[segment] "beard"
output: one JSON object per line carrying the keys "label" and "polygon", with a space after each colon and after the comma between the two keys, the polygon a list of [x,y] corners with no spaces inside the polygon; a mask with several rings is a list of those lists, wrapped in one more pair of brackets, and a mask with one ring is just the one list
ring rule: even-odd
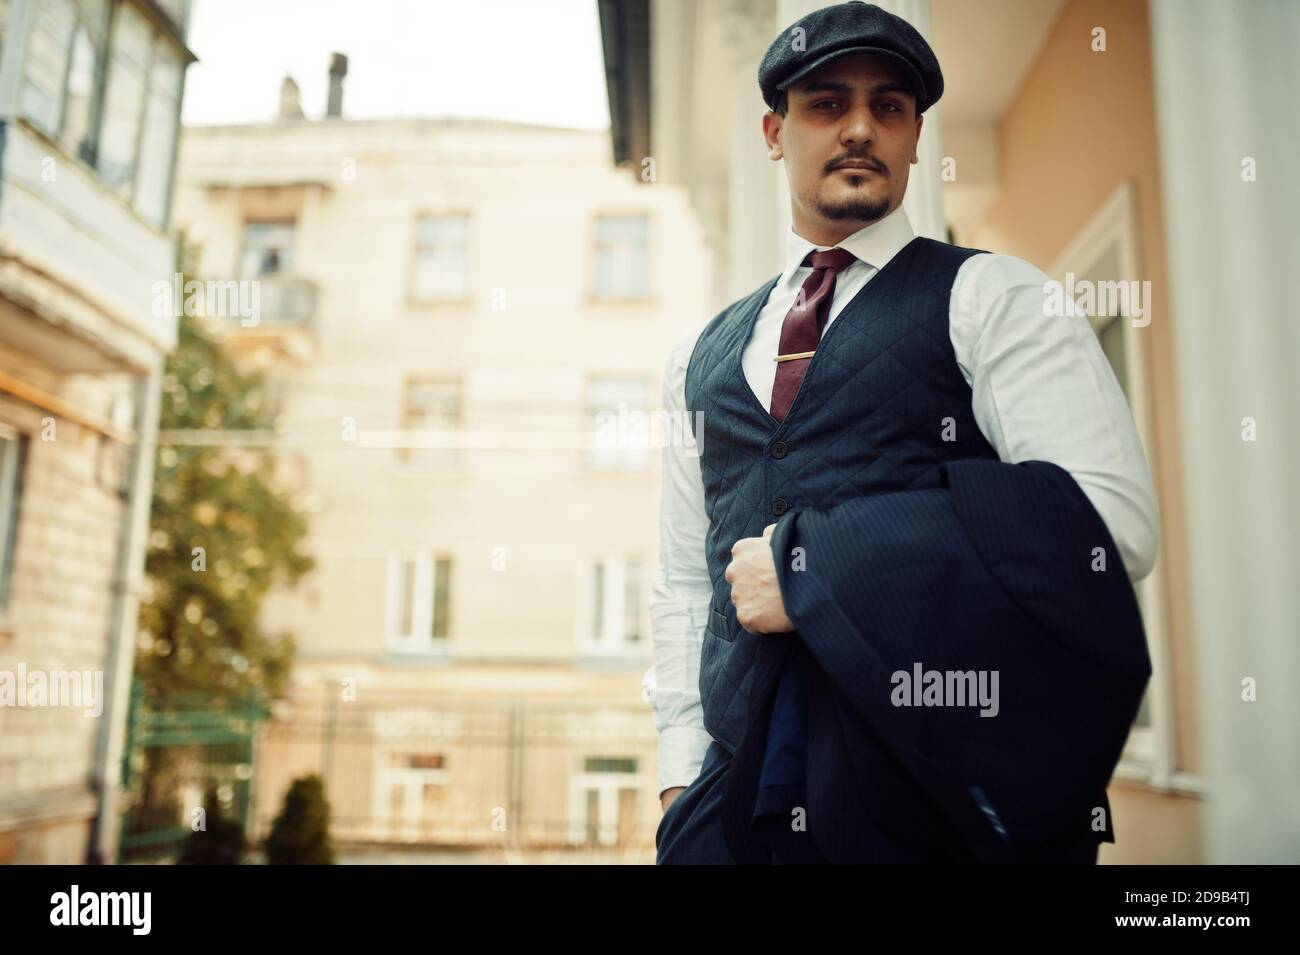
{"label": "beard", "polygon": [[827,220],[836,221],[849,219],[873,222],[885,215],[889,208],[889,200],[887,196],[877,198],[855,195],[842,200],[830,201],[815,196],[813,206],[819,216]]}

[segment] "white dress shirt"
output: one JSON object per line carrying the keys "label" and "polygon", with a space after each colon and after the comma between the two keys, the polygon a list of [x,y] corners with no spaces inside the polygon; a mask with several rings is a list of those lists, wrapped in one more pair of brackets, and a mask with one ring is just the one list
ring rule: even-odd
{"label": "white dress shirt", "polygon": [[[979,429],[1003,461],[1047,460],[1069,471],[1105,521],[1132,581],[1146,577],[1154,564],[1158,542],[1158,515],[1155,494],[1129,406],[1086,316],[1046,315],[1044,285],[1050,278],[1025,260],[992,253],[972,255],[961,264],[950,293],[949,332],[959,369],[972,390],[972,412]],[[659,790],[688,785],[696,778],[711,738],[704,727],[698,684],[701,651],[712,593],[705,548],[708,520],[699,460],[691,449],[663,447],[659,564],[649,600],[654,662],[642,679],[659,735]],[[789,230],[785,268],[761,310],[742,357],[745,378],[764,407],[770,406],[781,326],[810,268],[800,265],[810,251],[826,249]],[[857,292],[915,236],[902,207],[837,243],[859,260],[838,274],[826,328]],[[674,345],[664,371],[662,401],[667,420],[686,421],[684,375],[701,327]]]}

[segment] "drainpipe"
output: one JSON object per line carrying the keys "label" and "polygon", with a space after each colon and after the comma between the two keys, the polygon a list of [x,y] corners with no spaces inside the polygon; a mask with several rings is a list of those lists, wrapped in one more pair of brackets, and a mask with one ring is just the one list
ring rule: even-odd
{"label": "drainpipe", "polygon": [[121,781],[128,711],[130,705],[138,618],[139,596],[144,574],[146,544],[149,531],[153,491],[162,371],[162,357],[147,375],[134,378],[133,397],[135,443],[132,449],[127,503],[119,530],[119,547],[113,581],[104,678],[104,702],[94,758],[92,786],[98,797],[98,808],[87,853],[87,862],[94,864],[110,862],[116,858],[122,818],[124,796]]}

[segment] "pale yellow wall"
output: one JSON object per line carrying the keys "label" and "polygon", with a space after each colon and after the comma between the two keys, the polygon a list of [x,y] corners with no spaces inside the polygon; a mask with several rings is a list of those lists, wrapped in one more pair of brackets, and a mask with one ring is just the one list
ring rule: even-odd
{"label": "pale yellow wall", "polygon": [[[514,703],[608,700],[610,713],[634,718],[617,739],[588,747],[591,755],[635,756],[643,783],[635,811],[643,834],[658,824],[655,727],[639,681],[651,661],[648,597],[658,550],[659,453],[651,447],[639,472],[589,471],[581,451],[559,447],[584,435],[588,380],[594,375],[640,378],[647,408],[658,408],[664,364],[673,341],[709,320],[707,260],[685,197],[673,187],[642,183],[610,165],[608,133],[488,123],[396,121],[305,123],[186,130],[182,144],[176,219],[204,247],[198,277],[215,280],[233,275],[245,218],[293,216],[298,224],[293,272],[320,284],[314,351],[303,363],[280,362],[273,371],[288,383],[283,431],[296,441],[307,493],[316,499],[309,549],[319,566],[298,591],[273,593],[263,615],[269,629],[290,628],[299,640],[296,699],[354,677],[362,683],[362,708],[395,699],[416,705],[472,696],[507,713]],[[402,380],[405,373],[460,376],[465,430],[512,433],[547,444],[540,450],[463,451],[461,466],[448,470],[402,464],[394,450],[353,447],[340,440],[341,421],[351,416],[362,431],[402,428]],[[428,545],[453,555],[449,665],[389,658],[383,642],[387,555],[393,547]],[[641,556],[641,647],[614,661],[582,662],[576,639],[591,559],[606,552]],[[410,301],[408,290],[415,216],[448,211],[470,212],[470,303],[430,305]],[[595,216],[630,211],[648,214],[651,301],[603,305],[589,301]],[[566,819],[570,773],[587,746],[580,735],[564,734],[540,750],[526,749],[527,816],[550,821]],[[292,776],[319,766],[322,741],[293,723],[266,739],[259,781],[259,821],[272,817]],[[429,748],[447,753],[456,810],[486,824],[502,800],[474,755],[455,740],[428,739]],[[373,816],[369,756],[341,755],[329,788],[339,817]],[[504,294],[504,309],[493,309],[493,293]],[[254,189],[211,185],[269,183]]]}
{"label": "pale yellow wall", "polygon": [[[657,548],[658,459],[653,449],[643,470],[631,473],[588,472],[579,452],[566,450],[465,452],[463,467],[451,472],[400,465],[393,451],[351,449],[338,438],[342,419],[352,416],[363,430],[400,428],[404,372],[460,376],[466,428],[563,441],[581,437],[588,379],[594,375],[641,378],[647,407],[657,407],[663,366],[671,341],[707,320],[700,242],[684,201],[675,190],[641,184],[610,167],[603,133],[503,130],[472,136],[398,123],[357,125],[342,145],[309,124],[286,133],[274,127],[185,132],[178,219],[204,241],[203,278],[226,277],[237,260],[242,219],[300,204],[296,271],[320,283],[317,357],[292,372],[285,430],[291,435],[320,437],[303,450],[321,509],[314,515],[311,545],[322,567],[301,593],[274,599],[267,621],[296,629],[305,656],[380,653],[385,555],[391,546],[427,543],[454,553],[453,653],[476,656],[568,658],[573,652],[578,579],[591,555],[606,551],[641,554],[647,588]],[[413,227],[417,211],[472,210],[471,267],[474,301],[467,307],[421,305],[406,298]],[[599,211],[649,213],[653,301],[640,305],[588,304],[594,218]],[[297,156],[306,164],[334,154],[356,158],[356,179],[345,181],[327,159],[326,185],[245,192],[203,189],[200,184],[213,168],[233,162],[290,177]],[[495,289],[504,291],[506,307],[498,312],[488,305]],[[495,554],[505,554],[505,571],[492,569]],[[642,629],[649,664],[648,611]]]}

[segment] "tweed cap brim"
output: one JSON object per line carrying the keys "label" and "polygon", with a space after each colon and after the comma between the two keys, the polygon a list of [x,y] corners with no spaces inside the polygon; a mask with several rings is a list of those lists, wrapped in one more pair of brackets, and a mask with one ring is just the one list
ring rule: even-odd
{"label": "tweed cap brim", "polygon": [[806,65],[791,76],[776,84],[777,90],[787,90],[807,78],[827,64],[840,57],[856,53],[876,54],[887,58],[900,67],[904,73],[917,101],[918,113],[928,104],[928,97],[925,83],[919,72],[909,59],[890,49],[872,46],[856,46],[830,52]]}
{"label": "tweed cap brim", "polygon": [[773,40],[758,65],[757,78],[764,102],[774,109],[782,93],[838,57],[856,53],[873,54],[897,65],[903,79],[915,95],[918,116],[936,103],[943,94],[944,80],[936,55],[924,36],[908,21],[876,5],[856,0],[849,1],[811,11],[785,29]]}

